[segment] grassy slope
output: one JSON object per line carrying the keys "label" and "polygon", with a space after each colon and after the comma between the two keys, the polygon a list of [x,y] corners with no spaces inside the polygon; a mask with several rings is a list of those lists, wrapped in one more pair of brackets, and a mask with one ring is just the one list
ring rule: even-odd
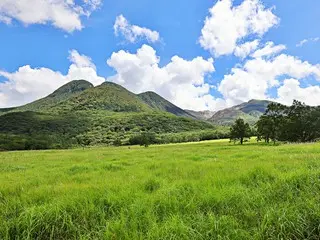
{"label": "grassy slope", "polygon": [[146,149],[138,147],[78,149],[74,150],[56,151],[0,152],[0,239],[35,239],[126,239],[318,239],[320,219],[320,161],[320,144],[268,146],[259,144],[235,145],[220,141],[203,143],[154,146]]}

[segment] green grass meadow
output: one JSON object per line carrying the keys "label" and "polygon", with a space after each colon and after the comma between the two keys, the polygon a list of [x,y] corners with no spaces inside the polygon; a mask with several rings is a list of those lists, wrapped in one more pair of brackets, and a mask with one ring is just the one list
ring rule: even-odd
{"label": "green grass meadow", "polygon": [[177,144],[144,147],[112,147],[68,150],[8,152],[0,152],[0,239],[233,239],[320,239],[320,144],[292,144],[275,146],[253,143],[247,143],[243,146],[231,144],[226,141],[210,141],[199,143]]}

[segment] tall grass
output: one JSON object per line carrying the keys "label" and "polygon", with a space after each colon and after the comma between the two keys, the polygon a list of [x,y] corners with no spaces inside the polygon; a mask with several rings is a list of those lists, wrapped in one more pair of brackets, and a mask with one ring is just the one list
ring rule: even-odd
{"label": "tall grass", "polygon": [[147,148],[133,147],[80,149],[60,151],[0,152],[0,239],[320,239],[320,144],[267,146],[259,144],[234,145],[221,141],[153,146]]}

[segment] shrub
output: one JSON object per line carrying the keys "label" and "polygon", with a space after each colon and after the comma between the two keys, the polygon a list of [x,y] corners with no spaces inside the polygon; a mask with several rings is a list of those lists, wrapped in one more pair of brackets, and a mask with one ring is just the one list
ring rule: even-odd
{"label": "shrub", "polygon": [[156,144],[157,142],[156,137],[154,133],[146,132],[145,132],[138,135],[134,136],[129,139],[129,144],[132,145],[138,145],[147,147],[151,144]]}

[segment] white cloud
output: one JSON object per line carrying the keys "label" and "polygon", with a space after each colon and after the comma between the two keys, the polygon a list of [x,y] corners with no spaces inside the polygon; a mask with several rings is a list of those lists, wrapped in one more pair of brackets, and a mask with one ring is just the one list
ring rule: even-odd
{"label": "white cloud", "polygon": [[28,65],[21,67],[15,72],[11,73],[0,70],[0,75],[8,80],[0,84],[0,107],[18,106],[35,100],[43,97],[51,93],[58,88],[70,81],[80,79],[84,79],[96,85],[100,84],[106,80],[102,77],[99,77],[96,72],[96,67],[87,56],[81,55],[75,50],[71,50],[69,58],[72,63],[69,68],[67,76],[61,73],[47,68],[33,68]]}
{"label": "white cloud", "polygon": [[96,66],[93,63],[91,58],[87,56],[79,54],[76,50],[72,50],[70,51],[69,52],[69,58],[68,58],[76,67],[81,68],[87,67],[92,68],[96,70]]}
{"label": "white cloud", "polygon": [[307,104],[308,105],[316,106],[320,105],[320,98],[316,96],[320,96],[320,87],[318,86],[310,86],[303,88],[300,87],[300,82],[296,79],[286,79],[281,87],[278,88],[277,92],[279,97],[275,100],[291,106],[293,100],[298,100]]}
{"label": "white cloud", "polygon": [[274,43],[270,41],[268,42],[267,42],[263,48],[259,49],[252,54],[251,56],[255,58],[268,57],[276,55],[287,48],[286,47],[285,45],[274,45]]}
{"label": "white cloud", "polygon": [[117,74],[107,79],[122,85],[131,91],[138,93],[146,91],[154,91],[175,104],[183,108],[200,110],[209,109],[214,109],[223,107],[224,101],[221,99],[216,99],[209,93],[211,86],[205,82],[205,76],[214,71],[213,59],[204,60],[201,56],[188,61],[176,56],[172,57],[171,61],[163,67],[159,67],[159,58],[153,48],[147,45],[144,45],[133,54],[122,50],[113,54],[107,62],[110,67],[114,68]]}
{"label": "white cloud", "polygon": [[273,26],[279,23],[279,18],[272,13],[272,9],[265,9],[265,7],[260,0],[244,0],[240,6],[232,6],[233,0],[219,0],[210,10],[210,16],[207,17],[205,21],[204,26],[201,31],[202,33],[199,40],[200,44],[204,49],[209,50],[212,54],[216,56],[232,54],[234,51],[239,41],[250,35],[256,35],[261,36],[269,30]]}
{"label": "white cloud", "polygon": [[[308,62],[304,62],[297,58],[289,55],[282,54],[272,59],[264,59],[260,58],[248,60],[243,67],[236,67],[232,69],[230,74],[224,76],[224,78],[219,85],[218,89],[224,97],[228,105],[233,105],[253,99],[266,99],[270,97],[266,94],[270,88],[279,86],[281,78],[279,77],[288,76],[299,80],[312,76],[319,80],[320,80],[320,65],[312,65]],[[314,98],[315,96],[310,95],[309,98]]]}
{"label": "white cloud", "polygon": [[83,4],[76,4],[74,0],[0,0],[0,21],[9,24],[12,22],[12,19],[16,19],[26,25],[35,24],[51,24],[55,27],[63,30],[68,32],[72,32],[76,30],[81,30],[83,27],[81,20],[81,16],[90,16],[90,14],[100,6],[102,0],[83,0]]}
{"label": "white cloud", "polygon": [[243,44],[236,47],[234,52],[235,56],[236,56],[243,59],[245,58],[251,53],[255,50],[256,50],[259,45],[259,40],[256,39],[256,40],[249,42],[247,42]]}
{"label": "white cloud", "polygon": [[137,41],[137,40],[142,38],[146,38],[148,42],[152,42],[152,43],[156,42],[160,40],[160,36],[158,32],[157,31],[153,31],[147,28],[138,26],[136,25],[131,25],[128,21],[123,15],[119,15],[116,19],[114,26],[114,30],[116,37],[120,34],[128,41],[132,43]]}
{"label": "white cloud", "polygon": [[316,37],[314,38],[304,39],[297,44],[296,43],[296,47],[301,47],[307,43],[312,42],[316,42],[320,41],[320,37]]}

